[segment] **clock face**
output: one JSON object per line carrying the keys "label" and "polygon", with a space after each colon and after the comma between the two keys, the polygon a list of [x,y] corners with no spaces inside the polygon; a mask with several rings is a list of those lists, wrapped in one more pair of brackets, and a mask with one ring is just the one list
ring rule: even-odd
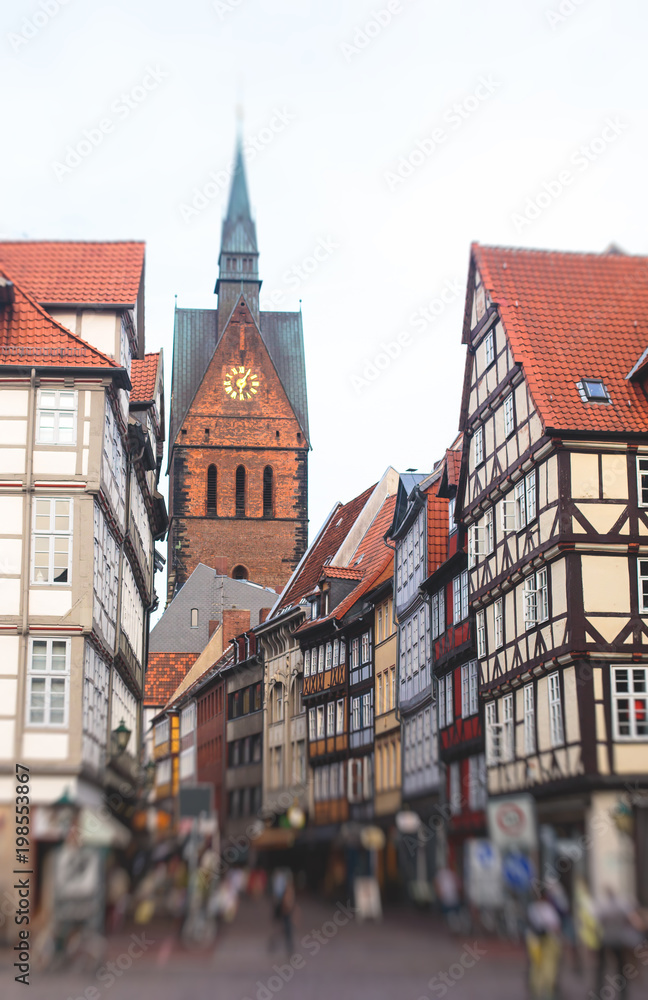
{"label": "clock face", "polygon": [[245,400],[251,400],[257,393],[259,388],[260,380],[259,376],[252,371],[251,368],[246,369],[244,365],[234,365],[227,373],[224,380],[224,390],[232,399]]}

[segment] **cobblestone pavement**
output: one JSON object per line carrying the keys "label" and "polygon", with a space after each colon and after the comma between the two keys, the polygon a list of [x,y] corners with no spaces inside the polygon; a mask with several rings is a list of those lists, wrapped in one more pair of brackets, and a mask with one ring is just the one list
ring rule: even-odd
{"label": "cobblestone pavement", "polygon": [[[135,930],[136,943],[127,932],[110,939],[107,961],[112,964],[97,974],[57,973],[42,977],[33,976],[29,990],[13,981],[14,971],[7,951],[0,953],[0,992],[4,1000],[27,997],[31,1000],[226,1000],[269,1000],[279,994],[282,1000],[431,1000],[446,997],[457,1000],[525,1000],[525,957],[521,948],[499,940],[452,937],[430,916],[406,910],[387,913],[382,923],[358,923],[348,911],[346,899],[339,904],[309,900],[300,903],[291,965],[282,947],[270,953],[269,942],[272,929],[267,901],[254,902],[246,900],[233,925],[227,927],[210,950],[190,953],[180,947],[166,926]],[[563,974],[562,1000],[591,1000],[591,975],[578,979],[567,969]],[[629,1000],[646,996],[646,983],[633,984]]]}

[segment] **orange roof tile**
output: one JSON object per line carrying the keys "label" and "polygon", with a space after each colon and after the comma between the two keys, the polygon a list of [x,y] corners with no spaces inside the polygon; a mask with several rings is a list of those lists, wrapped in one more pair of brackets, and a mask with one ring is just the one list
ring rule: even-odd
{"label": "orange roof tile", "polygon": [[126,372],[114,360],[72,333],[55,320],[4,271],[0,270],[0,276],[13,283],[14,301],[0,306],[0,365],[27,367],[31,365],[73,368],[111,369],[122,372],[125,380]]}
{"label": "orange roof tile", "polygon": [[[372,588],[380,576],[393,560],[393,549],[385,543],[384,537],[392,522],[396,503],[396,494],[386,498],[349,561],[349,569],[362,571],[362,578],[357,585],[327,616],[317,619],[317,624],[333,619],[340,620],[362,595]],[[313,621],[308,620],[296,631],[298,633],[313,626]]]}
{"label": "orange roof tile", "polygon": [[461,465],[462,453],[462,447],[454,449],[447,449],[445,457],[448,485],[453,486],[458,486]]}
{"label": "orange roof tile", "polygon": [[151,707],[164,706],[176,690],[178,686],[198,657],[197,653],[158,652],[149,654],[145,681],[144,706]]}
{"label": "orange roof tile", "polygon": [[[516,362],[521,364],[545,430],[600,432],[645,432],[648,428],[648,402],[639,384],[625,379],[648,345],[648,258],[613,254],[592,254],[489,247],[473,244],[471,253],[492,301],[497,305]],[[576,384],[582,377],[603,379],[611,397],[611,404],[582,402]]]}
{"label": "orange roof tile", "polygon": [[333,558],[376,486],[372,486],[354,499],[336,509],[322,533],[307,553],[303,565],[282,596],[275,615],[291,605],[298,604],[300,600],[313,591],[319,580],[322,568],[327,558]]}
{"label": "orange roof tile", "polygon": [[143,242],[2,241],[0,242],[0,266],[6,267],[31,295],[43,304],[86,303],[132,305],[136,302],[143,274],[145,247]]}
{"label": "orange roof tile", "polygon": [[447,552],[449,524],[448,499],[434,495],[431,490],[427,493],[428,507],[428,515],[427,519],[428,539],[427,547],[428,557],[428,575],[432,574],[447,559]]}
{"label": "orange roof tile", "polygon": [[360,580],[362,578],[363,574],[362,570],[357,570],[352,568],[332,566],[325,566],[322,571],[322,577]]}
{"label": "orange roof tile", "polygon": [[145,402],[152,401],[154,397],[156,379],[159,365],[159,352],[145,354],[144,359],[132,359],[130,376],[132,385],[131,402]]}

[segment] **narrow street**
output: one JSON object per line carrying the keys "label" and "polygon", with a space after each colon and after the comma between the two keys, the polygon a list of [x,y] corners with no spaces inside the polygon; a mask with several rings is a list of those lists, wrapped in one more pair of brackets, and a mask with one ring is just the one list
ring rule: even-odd
{"label": "narrow street", "polygon": [[[234,924],[219,936],[216,946],[208,951],[190,953],[177,947],[168,930],[150,929],[136,932],[140,945],[149,945],[142,958],[128,959],[129,933],[110,939],[108,960],[115,975],[105,971],[94,977],[62,973],[32,978],[30,1000],[96,1000],[107,995],[113,1000],[197,1000],[210,996],[222,1000],[267,1000],[280,992],[284,1000],[333,1000],[340,997],[356,1000],[432,1000],[450,995],[453,1000],[519,1000],[527,995],[524,985],[525,957],[521,948],[495,939],[454,938],[431,917],[406,910],[389,912],[381,923],[358,923],[352,919],[343,925],[345,907],[309,899],[301,902],[295,936],[295,969],[291,969],[281,947],[271,955],[268,946],[271,930],[267,902],[244,901]],[[585,1000],[592,986],[591,974],[579,981],[571,972],[563,974],[563,1000]],[[3,991],[4,1000],[25,996],[16,982]],[[2,952],[2,979],[9,980],[9,956]],[[643,996],[645,986],[638,982],[631,989],[630,1000]]]}

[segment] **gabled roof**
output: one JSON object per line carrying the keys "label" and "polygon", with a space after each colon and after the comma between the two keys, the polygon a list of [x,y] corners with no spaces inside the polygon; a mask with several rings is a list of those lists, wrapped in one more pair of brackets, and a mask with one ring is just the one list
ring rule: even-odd
{"label": "gabled roof", "polygon": [[393,549],[385,542],[385,534],[393,518],[396,501],[396,493],[386,497],[351,558],[348,568],[361,573],[363,577],[357,584],[328,615],[320,617],[315,621],[307,620],[295,631],[300,632],[332,619],[340,620],[364,594],[371,590],[381,576],[393,561]]}
{"label": "gabled roof", "polygon": [[131,363],[131,378],[132,388],[130,402],[153,402],[160,357],[160,352],[146,354],[143,359],[133,359]]}
{"label": "gabled roof", "polygon": [[325,568],[326,561],[332,559],[370,497],[375,487],[374,485],[344,505],[340,504],[332,513],[324,530],[320,532],[303,558],[302,565],[290,580],[274,610],[273,617],[280,614],[283,609],[297,604],[316,587],[323,567]]}
{"label": "gabled roof", "polygon": [[[217,346],[218,332],[218,311],[214,309],[176,309],[175,319],[170,416],[170,447],[171,449]],[[306,440],[310,440],[309,433],[305,361],[301,312],[260,312],[260,333]]]}
{"label": "gabled roof", "polygon": [[145,244],[140,242],[12,241],[0,241],[0,267],[5,267],[33,298],[44,304],[71,304],[134,305],[137,299],[144,266]]}
{"label": "gabled roof", "polygon": [[[492,301],[497,305],[515,361],[522,367],[545,430],[611,433],[645,433],[648,429],[648,402],[640,386],[626,378],[648,345],[648,258],[609,254],[573,253],[492,247],[473,244],[471,273],[476,265]],[[602,379],[610,393],[611,403],[582,402],[577,386],[581,378]]]}
{"label": "gabled roof", "polygon": [[145,707],[160,707],[166,705],[171,696],[196,661],[198,653],[160,652],[150,652],[148,656],[148,662],[145,680],[145,687],[143,703]]}
{"label": "gabled roof", "polygon": [[55,320],[4,271],[0,269],[0,277],[5,280],[5,289],[13,285],[13,302],[8,302],[0,307],[0,365],[25,368],[39,366],[72,369],[89,369],[113,373],[124,387],[130,387],[127,372],[112,359],[68,330]]}

